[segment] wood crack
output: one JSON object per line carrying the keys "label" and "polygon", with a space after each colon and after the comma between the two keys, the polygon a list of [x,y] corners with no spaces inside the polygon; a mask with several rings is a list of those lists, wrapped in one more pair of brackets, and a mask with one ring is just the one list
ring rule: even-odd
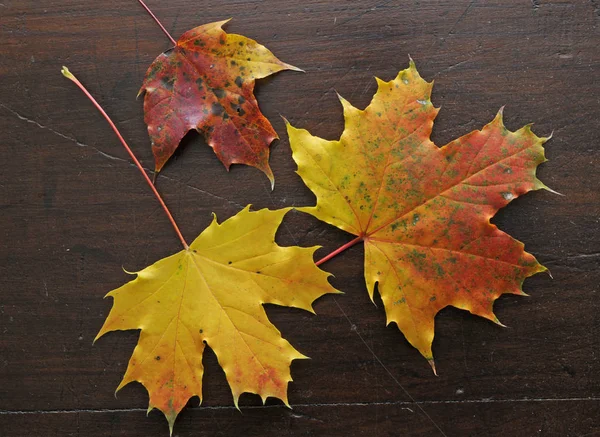
{"label": "wood crack", "polygon": [[[532,403],[555,402],[600,402],[600,397],[574,397],[570,398],[533,398],[501,399],[486,398],[478,399],[452,400],[406,401],[357,402],[317,403],[312,403],[290,404],[294,408],[307,408],[311,407],[328,408],[351,407],[388,406],[432,405],[455,404],[512,403]],[[112,413],[147,412],[147,408],[127,408],[105,409],[90,409],[67,409],[45,410],[0,410],[0,415],[34,415],[57,414],[71,414],[88,413],[92,414],[105,413]],[[211,410],[236,410],[235,406],[223,405],[225,406],[201,406],[196,409]],[[242,406],[243,409],[263,409],[286,408],[282,405],[255,405],[251,406]]]}

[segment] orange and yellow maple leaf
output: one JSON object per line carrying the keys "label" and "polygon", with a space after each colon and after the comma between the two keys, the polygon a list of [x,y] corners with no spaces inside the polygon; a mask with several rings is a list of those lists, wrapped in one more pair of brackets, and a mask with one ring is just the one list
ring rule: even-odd
{"label": "orange and yellow maple leaf", "polygon": [[110,331],[139,329],[140,336],[119,389],[132,381],[139,381],[149,391],[149,409],[158,408],[164,413],[172,430],[176,417],[192,396],[199,396],[202,400],[203,351],[206,344],[214,351],[229,383],[236,407],[240,396],[244,392],[259,394],[264,401],[268,397],[280,398],[287,406],[287,387],[290,380],[290,364],[293,359],[307,358],[292,347],[269,321],[262,305],[266,303],[299,308],[312,312],[312,301],[325,294],[338,292],[327,281],[329,274],[316,267],[313,261],[313,253],[318,248],[281,247],[274,242],[276,231],[289,208],[272,211],[264,209],[253,213],[246,208],[220,225],[216,220],[185,250],[163,259],[136,273],[138,278],[107,294],[115,300],[112,309],[96,339]]}
{"label": "orange and yellow maple leaf", "polygon": [[545,160],[542,144],[549,138],[538,138],[527,125],[514,133],[506,129],[502,121],[502,111],[480,131],[474,131],[440,148],[429,140],[437,110],[430,101],[432,85],[421,78],[411,60],[410,66],[389,83],[377,79],[378,89],[368,107],[361,111],[340,97],[344,109],[345,129],[338,141],[327,141],[288,124],[288,132],[299,175],[316,196],[317,206],[298,208],[356,236],[355,242],[363,241],[365,248],[364,276],[371,299],[377,283],[389,323],[394,321],[410,343],[434,366],[431,347],[434,336],[434,317],[441,309],[450,305],[499,323],[493,312],[493,303],[503,293],[523,294],[521,288],[524,278],[545,270],[532,255],[524,251],[524,245],[498,229],[490,220],[498,210],[517,197],[531,190],[546,188],[536,177],[536,167]]}

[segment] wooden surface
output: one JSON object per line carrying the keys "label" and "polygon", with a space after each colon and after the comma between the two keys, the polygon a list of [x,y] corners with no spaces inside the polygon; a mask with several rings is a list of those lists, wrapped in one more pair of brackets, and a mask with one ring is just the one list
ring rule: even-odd
{"label": "wooden surface", "polygon": [[[188,240],[197,235],[211,221],[211,211],[224,220],[250,202],[255,208],[312,205],[315,199],[296,174],[280,113],[315,134],[334,140],[343,128],[341,108],[335,90],[361,108],[367,105],[376,87],[373,75],[389,80],[413,57],[424,79],[436,79],[432,101],[441,108],[432,137],[440,145],[487,123],[504,104],[506,125],[513,130],[534,120],[538,135],[555,134],[547,146],[548,161],[539,168],[539,177],[565,197],[545,192],[529,193],[500,212],[493,222],[518,239],[551,270],[554,279],[538,274],[523,285],[531,297],[503,296],[494,308],[509,330],[450,307],[437,316],[434,349],[440,377],[434,377],[425,360],[404,339],[395,326],[385,327],[382,303],[370,304],[361,274],[363,250],[358,245],[322,266],[336,276],[330,281],[346,295],[319,299],[315,316],[302,311],[269,306],[268,314],[287,339],[313,360],[293,363],[289,395],[292,411],[271,399],[264,408],[256,395],[242,395],[240,413],[235,408],[223,374],[211,351],[205,356],[204,406],[185,409],[176,423],[174,436],[359,436],[588,436],[600,434],[600,191],[599,124],[600,68],[599,43],[600,1],[495,0],[397,1],[248,0],[194,1],[174,0],[148,3],[175,37],[199,24],[233,17],[226,30],[259,40],[283,60],[305,69],[307,74],[284,72],[259,83],[257,95],[262,109],[282,138],[273,145],[271,163],[277,182],[271,193],[267,178],[256,169],[235,165],[228,174],[198,134],[189,135],[174,159],[166,167],[158,184]],[[170,43],[136,1],[1,0],[0,5],[0,127],[3,158],[0,162],[0,436],[167,436],[167,422],[158,411],[146,417],[147,393],[134,383],[113,396],[137,339],[137,332],[114,333],[91,345],[112,303],[103,295],[129,279],[122,269],[137,270],[181,248],[160,208],[103,119],[75,86],[60,75],[60,67],[67,64],[109,112],[147,168],[153,166],[140,100],[135,100],[145,69]],[[352,238],[306,214],[290,213],[277,237],[280,244],[323,245],[320,257]]]}

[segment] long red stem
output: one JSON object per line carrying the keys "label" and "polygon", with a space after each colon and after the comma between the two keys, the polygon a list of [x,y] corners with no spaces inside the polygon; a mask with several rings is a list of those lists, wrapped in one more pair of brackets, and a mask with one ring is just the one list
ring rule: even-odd
{"label": "long red stem", "polygon": [[158,19],[149,8],[142,0],[138,0],[138,1],[144,8],[148,13],[154,20],[173,44],[174,46],[178,44]]}
{"label": "long red stem", "polygon": [[315,263],[318,266],[324,263],[337,255],[347,249],[362,241],[363,241],[363,237],[359,236],[354,239],[335,250],[326,256]]}
{"label": "long red stem", "polygon": [[149,186],[160,203],[172,225],[184,248],[186,251],[189,247],[173,217],[165,203],[146,173],[141,164],[136,157],[109,116],[95,99],[74,75],[69,71],[67,67],[63,67],[61,71],[63,75],[75,83],[101,113],[107,121],[138,168]]}

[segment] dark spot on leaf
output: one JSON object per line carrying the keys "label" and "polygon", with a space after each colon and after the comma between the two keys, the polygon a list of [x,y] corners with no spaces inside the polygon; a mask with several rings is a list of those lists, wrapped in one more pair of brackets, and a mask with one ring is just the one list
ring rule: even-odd
{"label": "dark spot on leaf", "polygon": [[219,98],[223,98],[225,95],[225,91],[222,89],[216,88],[211,91]]}
{"label": "dark spot on leaf", "polygon": [[243,81],[241,77],[239,76],[237,76],[235,80],[235,84],[239,87],[241,88],[243,84]]}
{"label": "dark spot on leaf", "polygon": [[224,110],[223,106],[218,103],[213,103],[211,110],[212,114],[216,116],[222,115],[224,111]]}
{"label": "dark spot on leaf", "polygon": [[174,79],[167,76],[165,76],[161,78],[161,85],[166,89],[170,91],[174,88],[173,87]]}
{"label": "dark spot on leaf", "polygon": [[232,264],[232,261],[228,261],[228,264]]}
{"label": "dark spot on leaf", "polygon": [[153,65],[149,73],[148,74],[148,78],[153,78],[160,69],[160,65],[158,63],[154,65]]}
{"label": "dark spot on leaf", "polygon": [[155,360],[160,361],[161,357],[160,356],[156,356],[155,359]]}
{"label": "dark spot on leaf", "polygon": [[230,103],[231,108],[237,112],[240,116],[242,116],[246,113],[245,112],[241,107],[242,106],[237,105],[234,103]]}
{"label": "dark spot on leaf", "polygon": [[199,333],[202,334],[203,333],[203,329],[199,329]]}

